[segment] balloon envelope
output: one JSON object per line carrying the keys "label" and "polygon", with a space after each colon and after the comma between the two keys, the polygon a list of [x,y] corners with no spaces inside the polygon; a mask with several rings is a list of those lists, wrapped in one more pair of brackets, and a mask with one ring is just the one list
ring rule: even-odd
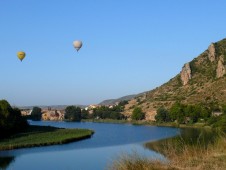
{"label": "balloon envelope", "polygon": [[26,54],[26,53],[22,51],[18,51],[20,52],[17,52],[17,56],[21,61],[25,58]]}
{"label": "balloon envelope", "polygon": [[82,46],[82,41],[79,41],[77,40],[73,42],[73,44],[74,48],[78,51]]}

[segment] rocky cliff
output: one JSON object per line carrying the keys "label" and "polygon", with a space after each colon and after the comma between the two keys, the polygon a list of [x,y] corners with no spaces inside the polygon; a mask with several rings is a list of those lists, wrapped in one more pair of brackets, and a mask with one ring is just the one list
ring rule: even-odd
{"label": "rocky cliff", "polygon": [[215,56],[215,47],[213,43],[212,42],[208,48],[208,57],[211,62],[214,62],[216,57]]}
{"label": "rocky cliff", "polygon": [[178,101],[185,104],[194,104],[201,103],[207,106],[212,105],[216,105],[226,103],[226,68],[225,64],[226,58],[226,38],[220,41],[215,43],[211,43],[207,49],[207,50],[200,54],[200,55],[184,65],[180,73],[166,83],[159,87],[153,90],[146,92],[142,96],[138,96],[129,101],[129,103],[125,108],[124,114],[128,116],[132,113],[134,107],[137,106],[141,107],[146,114],[147,119],[153,120],[157,109],[162,106],[169,108],[174,102]]}
{"label": "rocky cliff", "polygon": [[216,73],[217,78],[220,78],[224,76],[226,72],[224,61],[224,57],[225,56],[221,55],[218,62]]}
{"label": "rocky cliff", "polygon": [[192,78],[190,64],[188,63],[186,63],[182,69],[181,73],[180,73],[182,84],[184,85],[188,84],[189,80]]}

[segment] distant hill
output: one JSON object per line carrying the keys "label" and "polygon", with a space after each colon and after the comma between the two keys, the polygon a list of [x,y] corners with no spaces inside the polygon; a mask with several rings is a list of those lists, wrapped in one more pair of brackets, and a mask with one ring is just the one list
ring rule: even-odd
{"label": "distant hill", "polygon": [[141,94],[139,94],[137,95],[130,95],[121,97],[117,99],[111,99],[105,100],[98,104],[101,105],[113,105],[117,103],[118,102],[126,100],[126,101],[130,100],[135,97],[139,95]]}
{"label": "distant hill", "polygon": [[[41,105],[39,106],[35,105],[33,106],[21,106],[17,108],[22,109],[32,109],[34,107],[38,107],[42,109],[48,109],[46,108],[51,107],[51,109],[55,110],[53,109],[55,109],[59,110],[64,109],[68,106],[70,105],[51,105],[47,106],[45,105]],[[84,108],[88,106],[86,105],[74,105],[80,107],[80,108]]]}
{"label": "distant hill", "polygon": [[184,104],[194,104],[201,103],[207,106],[218,106],[226,103],[226,38],[220,41],[215,43],[211,43],[207,50],[206,50],[197,57],[190,62],[184,64],[182,68],[181,72],[171,79],[166,83],[150,91],[144,93],[140,96],[130,100],[128,105],[126,105],[125,109],[124,114],[128,116],[131,115],[132,111],[135,106],[140,106],[144,112],[145,110],[147,119],[153,120],[157,109],[162,106],[169,108],[174,102],[178,101]]}

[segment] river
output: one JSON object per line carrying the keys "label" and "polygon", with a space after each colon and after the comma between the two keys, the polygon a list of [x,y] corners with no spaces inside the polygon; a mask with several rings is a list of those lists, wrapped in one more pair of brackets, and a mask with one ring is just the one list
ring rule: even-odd
{"label": "river", "polygon": [[126,124],[97,123],[87,122],[63,122],[41,121],[30,121],[29,123],[33,125],[52,126],[66,128],[83,128],[95,130],[95,134],[91,138],[67,144],[41,147],[19,149],[8,151],[0,151],[0,168],[14,170],[47,170],[51,169],[58,170],[100,170],[105,169],[116,159],[122,154],[126,154],[135,152],[141,155],[151,157],[149,158],[165,159],[162,155],[146,148],[144,145],[148,142],[171,137],[179,134],[179,130],[176,128],[167,127],[145,126]]}

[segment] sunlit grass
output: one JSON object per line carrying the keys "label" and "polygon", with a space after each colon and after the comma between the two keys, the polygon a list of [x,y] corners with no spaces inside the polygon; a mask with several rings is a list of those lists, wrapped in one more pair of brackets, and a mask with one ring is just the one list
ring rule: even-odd
{"label": "sunlit grass", "polygon": [[47,126],[30,126],[27,130],[21,133],[14,135],[9,138],[1,140],[0,141],[0,150],[7,150],[21,148],[38,146],[42,146],[58,144],[62,144],[71,142],[91,137],[91,136],[94,132],[90,130],[86,129],[66,129],[58,128]]}
{"label": "sunlit grass", "polygon": [[217,170],[221,170],[226,169],[226,139],[225,135],[221,135],[216,137],[214,141],[208,143],[205,147],[199,142],[195,144],[192,144],[182,140],[163,140],[159,143],[155,141],[151,146],[153,150],[157,151],[165,156],[168,160],[168,162],[160,160],[156,160],[150,159],[146,157],[143,157],[137,154],[123,155],[113,162],[109,169],[113,170],[137,170],[135,169],[144,170],[152,170],[163,169],[165,170],[178,169],[207,170],[205,169]]}

